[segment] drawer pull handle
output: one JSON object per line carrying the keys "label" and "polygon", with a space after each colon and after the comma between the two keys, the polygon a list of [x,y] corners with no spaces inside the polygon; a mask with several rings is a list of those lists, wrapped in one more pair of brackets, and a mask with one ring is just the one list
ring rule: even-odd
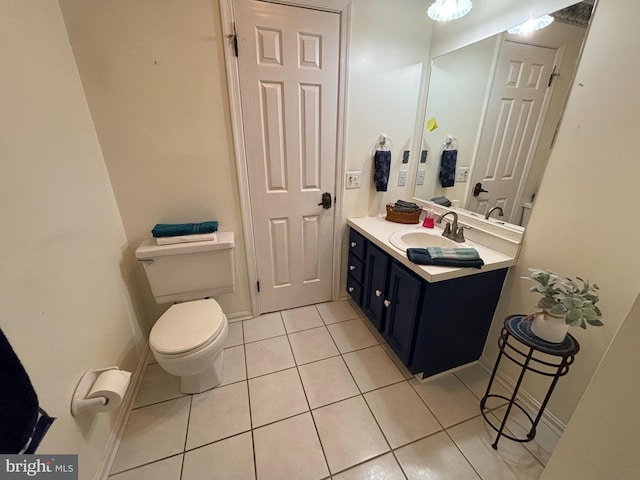
{"label": "drawer pull handle", "polygon": [[351,247],[356,247],[357,245],[357,243],[355,242],[351,242]]}
{"label": "drawer pull handle", "polygon": [[349,287],[348,290],[351,294],[354,290],[354,287]]}
{"label": "drawer pull handle", "polygon": [[380,290],[375,290],[375,293],[376,297],[380,297],[382,295],[382,291]]}
{"label": "drawer pull handle", "polygon": [[350,271],[353,271],[357,268],[353,265],[349,266]]}
{"label": "drawer pull handle", "polygon": [[388,300],[384,300],[384,302],[383,302],[385,306],[385,307],[389,307],[391,304],[392,303]]}

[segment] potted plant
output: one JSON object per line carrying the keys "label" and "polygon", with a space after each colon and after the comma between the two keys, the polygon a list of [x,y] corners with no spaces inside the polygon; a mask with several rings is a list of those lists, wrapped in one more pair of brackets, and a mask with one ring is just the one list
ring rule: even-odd
{"label": "potted plant", "polygon": [[530,275],[522,278],[537,282],[530,290],[542,295],[537,304],[543,311],[536,314],[532,325],[532,330],[535,335],[552,343],[561,343],[564,339],[568,330],[569,326],[579,326],[586,329],[587,324],[594,326],[602,326],[603,324],[600,320],[602,314],[597,305],[599,298],[599,288],[597,284],[576,277],[576,281],[563,277],[552,271],[534,268],[530,268]]}

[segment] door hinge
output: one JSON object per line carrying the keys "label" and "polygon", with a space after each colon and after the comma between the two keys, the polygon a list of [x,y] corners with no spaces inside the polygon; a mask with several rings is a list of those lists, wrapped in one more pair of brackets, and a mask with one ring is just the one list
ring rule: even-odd
{"label": "door hinge", "polygon": [[235,56],[238,57],[238,36],[236,31],[235,22],[231,24],[233,28],[233,33],[226,36],[231,40],[231,41],[233,49],[234,49]]}
{"label": "door hinge", "polygon": [[257,281],[257,291],[260,292],[260,283],[261,282]]}
{"label": "door hinge", "polygon": [[555,64],[549,78],[547,87],[550,87],[553,81],[553,77],[560,76],[560,74],[555,72],[557,67]]}

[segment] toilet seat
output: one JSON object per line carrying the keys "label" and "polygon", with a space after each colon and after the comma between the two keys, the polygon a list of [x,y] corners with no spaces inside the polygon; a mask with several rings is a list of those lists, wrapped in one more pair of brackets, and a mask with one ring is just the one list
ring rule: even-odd
{"label": "toilet seat", "polygon": [[183,355],[202,348],[215,341],[224,329],[226,317],[218,303],[213,299],[206,299],[172,305],[157,321],[151,331],[149,339],[150,346],[155,352],[165,355]]}

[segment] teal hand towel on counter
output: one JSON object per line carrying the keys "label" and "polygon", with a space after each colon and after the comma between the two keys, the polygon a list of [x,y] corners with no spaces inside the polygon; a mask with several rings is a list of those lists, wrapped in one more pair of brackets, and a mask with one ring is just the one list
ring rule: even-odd
{"label": "teal hand towel on counter", "polygon": [[468,267],[480,269],[484,264],[477,251],[472,248],[447,248],[432,247],[428,248],[410,248],[406,251],[408,259],[414,263],[421,265],[447,266],[462,267]]}
{"label": "teal hand towel on counter", "polygon": [[206,221],[208,222],[197,223],[175,224],[156,224],[152,230],[153,237],[166,237],[186,235],[211,233],[216,232],[218,228],[218,221]]}

